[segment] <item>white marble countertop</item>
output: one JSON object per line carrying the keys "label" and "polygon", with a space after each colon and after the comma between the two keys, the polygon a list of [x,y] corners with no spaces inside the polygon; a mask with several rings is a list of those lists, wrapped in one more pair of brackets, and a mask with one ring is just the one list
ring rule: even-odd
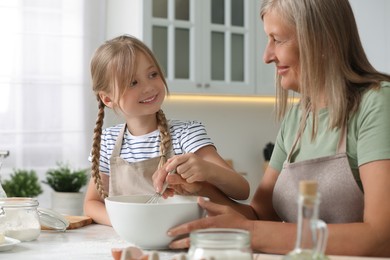
{"label": "white marble countertop", "polygon": [[[0,259],[11,260],[30,260],[53,259],[55,260],[70,259],[86,260],[91,259],[97,260],[104,259],[113,260],[111,253],[111,248],[124,248],[132,245],[119,237],[115,232],[112,227],[101,225],[94,224],[77,229],[69,230],[65,232],[42,231],[37,240],[29,242],[22,242],[16,245],[10,250],[0,252]],[[168,251],[159,251],[159,256],[160,260],[171,260],[177,254],[185,252],[185,251]],[[278,260],[282,257],[277,255],[255,254],[253,260]],[[330,260],[377,260],[381,258],[369,258],[330,256]]]}
{"label": "white marble countertop", "polygon": [[[77,229],[69,230],[65,232],[47,231],[42,231],[37,240],[29,242],[22,242],[14,246],[11,250],[0,252],[0,259],[11,259],[30,260],[53,259],[57,260],[68,259],[106,259],[113,260],[111,253],[111,248],[124,248],[133,245],[121,239],[115,232],[112,227],[101,225],[93,224],[88,226]],[[159,251],[160,260],[171,260],[175,254],[181,253],[180,252],[170,251]]]}

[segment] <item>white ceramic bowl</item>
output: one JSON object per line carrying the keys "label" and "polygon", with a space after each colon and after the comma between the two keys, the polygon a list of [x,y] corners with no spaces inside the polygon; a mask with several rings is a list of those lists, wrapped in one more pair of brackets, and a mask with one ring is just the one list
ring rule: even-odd
{"label": "white ceramic bowl", "polygon": [[196,196],[181,196],[177,195],[166,199],[161,198],[157,204],[146,204],[145,202],[149,199],[151,195],[132,195],[128,196],[112,196],[105,199],[106,208],[113,227],[119,236],[125,240],[135,245],[144,249],[166,249],[170,243],[174,238],[168,236],[167,232],[170,228],[202,217],[204,210],[198,205]]}

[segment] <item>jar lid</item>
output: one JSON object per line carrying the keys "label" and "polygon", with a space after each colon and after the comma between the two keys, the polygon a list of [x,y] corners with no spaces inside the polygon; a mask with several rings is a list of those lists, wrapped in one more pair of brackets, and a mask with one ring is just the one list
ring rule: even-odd
{"label": "jar lid", "polygon": [[61,214],[50,209],[44,208],[38,208],[38,211],[41,225],[54,230],[61,231],[65,231],[69,225],[69,221],[62,215]]}
{"label": "jar lid", "polygon": [[0,207],[10,208],[14,208],[33,207],[38,207],[39,204],[37,199],[33,198],[25,197],[10,197],[6,198],[1,198],[0,201]]}
{"label": "jar lid", "polygon": [[211,247],[217,249],[243,247],[250,247],[250,235],[249,231],[240,229],[224,228],[210,228],[206,229],[201,229],[190,232],[190,236],[191,244],[195,244],[204,247],[209,248]]}

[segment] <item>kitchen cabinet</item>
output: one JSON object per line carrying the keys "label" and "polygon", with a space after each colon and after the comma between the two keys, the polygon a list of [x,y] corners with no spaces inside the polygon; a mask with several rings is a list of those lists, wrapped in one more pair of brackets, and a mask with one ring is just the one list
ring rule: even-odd
{"label": "kitchen cabinet", "polygon": [[[261,54],[265,45],[264,35],[259,35],[258,31],[263,29],[258,24],[259,4],[254,0],[144,0],[134,0],[130,1],[122,0],[107,0],[107,39],[125,33],[134,35],[141,39],[153,50],[164,70],[171,93],[222,94],[250,95],[257,94],[273,94],[273,90],[263,88],[270,82],[273,87],[273,68],[257,65],[262,63]],[[271,72],[269,75],[262,74]]]}
{"label": "kitchen cabinet", "polygon": [[253,93],[254,79],[254,65],[250,50],[253,49],[254,40],[252,19],[253,1],[235,0],[204,0],[200,1],[190,0],[151,0],[151,11],[145,14],[146,21],[151,23],[146,27],[152,30],[145,35],[145,40],[151,43],[152,48],[165,70],[167,79],[172,92],[187,93]]}

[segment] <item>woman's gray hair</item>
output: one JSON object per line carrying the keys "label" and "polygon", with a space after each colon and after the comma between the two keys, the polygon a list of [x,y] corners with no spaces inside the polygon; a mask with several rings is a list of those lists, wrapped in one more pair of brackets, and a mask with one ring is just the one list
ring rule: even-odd
{"label": "woman's gray hair", "polygon": [[[340,127],[347,122],[349,116],[357,110],[363,90],[371,87],[377,87],[380,81],[389,80],[390,76],[378,72],[369,62],[362,46],[353,12],[348,0],[264,0],[261,6],[260,15],[262,19],[268,12],[276,12],[285,23],[295,28],[297,41],[299,48],[300,74],[300,83],[299,90],[301,97],[301,103],[303,110],[312,109],[314,116],[313,138],[315,138],[317,129],[316,125],[319,101],[317,97],[324,97],[327,104],[330,116],[329,124],[330,128]],[[286,114],[288,99],[288,91],[281,88],[279,75],[276,80],[277,90],[277,115],[280,120]]]}

